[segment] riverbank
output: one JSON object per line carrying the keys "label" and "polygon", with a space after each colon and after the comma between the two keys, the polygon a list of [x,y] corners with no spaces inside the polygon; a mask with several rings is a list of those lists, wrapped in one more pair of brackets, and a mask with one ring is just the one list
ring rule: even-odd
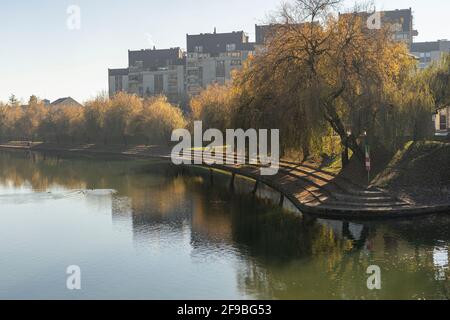
{"label": "riverbank", "polygon": [[[425,203],[384,190],[377,185],[367,188],[335,174],[323,171],[309,164],[280,161],[280,170],[276,176],[260,176],[260,166],[254,165],[239,166],[223,165],[202,165],[209,168],[224,170],[232,174],[232,184],[236,175],[241,175],[255,180],[255,190],[260,182],[280,192],[280,205],[287,199],[293,203],[299,210],[305,213],[327,218],[366,219],[383,219],[418,216],[430,214],[445,213],[450,213],[450,202]],[[92,144],[76,145],[35,144],[17,143],[0,144],[0,149],[10,149],[30,151],[85,154],[93,156],[118,156],[142,159],[170,159],[170,148],[157,146],[146,146],[96,145]]]}
{"label": "riverbank", "polygon": [[381,188],[387,189],[396,193],[398,197],[417,203],[428,205],[450,203],[450,143],[431,141],[415,142],[411,142],[406,144],[404,148],[397,153],[383,171],[374,179],[373,184]]}

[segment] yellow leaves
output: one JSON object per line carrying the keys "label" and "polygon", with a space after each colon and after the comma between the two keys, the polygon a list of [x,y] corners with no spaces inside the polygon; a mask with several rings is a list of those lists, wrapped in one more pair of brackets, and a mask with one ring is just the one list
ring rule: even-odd
{"label": "yellow leaves", "polygon": [[151,141],[155,143],[169,144],[172,131],[176,129],[182,129],[186,127],[186,122],[180,109],[170,104],[165,97],[160,96],[145,101],[143,105],[143,110],[135,121],[140,123],[138,130],[141,130],[144,135]]}
{"label": "yellow leaves", "polygon": [[186,127],[186,121],[181,110],[168,102],[166,97],[161,96],[150,99],[144,101],[135,95],[131,95],[124,93],[119,93],[111,99],[105,96],[100,96],[86,103],[85,107],[72,105],[58,106],[45,106],[39,103],[33,103],[28,107],[23,108],[19,106],[6,106],[0,105],[0,135],[15,139],[32,138],[38,136],[44,139],[54,139],[58,142],[69,137],[71,141],[83,139],[95,140],[102,139],[105,143],[109,136],[119,142],[126,142],[126,136],[138,136],[144,134],[148,139],[160,143],[169,143],[172,130]]}
{"label": "yellow leaves", "polygon": [[236,96],[239,91],[239,89],[230,85],[221,86],[221,85],[214,84],[203,90],[199,96],[192,98],[190,105],[191,107],[192,115],[194,119],[203,121],[205,127],[223,129],[230,128],[232,115]]}

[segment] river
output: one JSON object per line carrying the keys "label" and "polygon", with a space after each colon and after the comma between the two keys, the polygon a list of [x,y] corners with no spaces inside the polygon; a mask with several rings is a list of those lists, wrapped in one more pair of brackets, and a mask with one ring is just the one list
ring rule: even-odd
{"label": "river", "polygon": [[[124,159],[95,159],[84,156],[47,155],[38,153],[0,151],[0,298],[5,299],[348,299],[446,299],[450,298],[449,269],[450,215],[431,216],[427,218],[369,222],[326,220],[304,215],[291,207],[279,208],[276,204],[278,195],[267,188],[261,188],[256,197],[251,195],[252,181],[238,178],[234,192],[229,189],[229,176],[216,172],[211,180],[208,171],[198,168],[183,170],[162,162]],[[68,266],[79,266],[81,290],[70,290],[66,287]],[[369,266],[379,266],[381,290],[369,290],[367,283]]]}

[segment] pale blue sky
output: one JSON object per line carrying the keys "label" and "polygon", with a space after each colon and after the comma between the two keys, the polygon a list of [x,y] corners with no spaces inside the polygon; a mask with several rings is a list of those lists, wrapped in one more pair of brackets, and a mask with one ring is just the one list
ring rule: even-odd
{"label": "pale blue sky", "polygon": [[[0,101],[6,101],[11,93],[26,102],[31,94],[52,100],[65,96],[71,96],[81,102],[107,89],[107,68],[127,67],[127,49],[151,48],[153,44],[158,48],[185,46],[186,33],[194,34],[204,32],[212,32],[215,26],[219,32],[245,30],[253,40],[255,23],[264,23],[271,12],[280,6],[280,0],[89,0],[0,0]],[[450,2],[446,0],[376,0],[377,10],[413,7],[415,17],[415,26],[420,34],[416,41],[429,41],[450,38],[450,29],[448,25]],[[81,7],[81,31],[70,31],[66,26],[68,6],[74,4]],[[347,5],[351,6],[355,0],[346,0]]]}

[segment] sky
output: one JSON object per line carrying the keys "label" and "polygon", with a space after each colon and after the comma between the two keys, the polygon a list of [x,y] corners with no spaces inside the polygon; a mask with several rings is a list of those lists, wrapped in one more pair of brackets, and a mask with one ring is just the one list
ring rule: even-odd
{"label": "sky", "polygon": [[[224,32],[244,30],[254,39],[254,25],[269,21],[270,15],[280,7],[281,0],[87,0],[0,0],[0,101],[6,102],[12,93],[26,103],[32,94],[52,101],[62,97],[71,96],[81,103],[108,89],[108,68],[127,67],[127,49],[186,47],[186,34],[192,34],[212,32],[216,26],[218,32]],[[415,28],[420,32],[415,41],[434,41],[440,39],[450,39],[450,29],[448,25],[448,14],[450,10],[450,0],[374,0],[377,10],[387,10],[409,8],[413,8]],[[73,11],[68,14],[68,8],[74,4],[80,8],[80,28],[76,29],[76,21],[71,19]],[[345,0],[345,7],[352,7],[355,0]],[[73,23],[68,26],[68,21]]]}

